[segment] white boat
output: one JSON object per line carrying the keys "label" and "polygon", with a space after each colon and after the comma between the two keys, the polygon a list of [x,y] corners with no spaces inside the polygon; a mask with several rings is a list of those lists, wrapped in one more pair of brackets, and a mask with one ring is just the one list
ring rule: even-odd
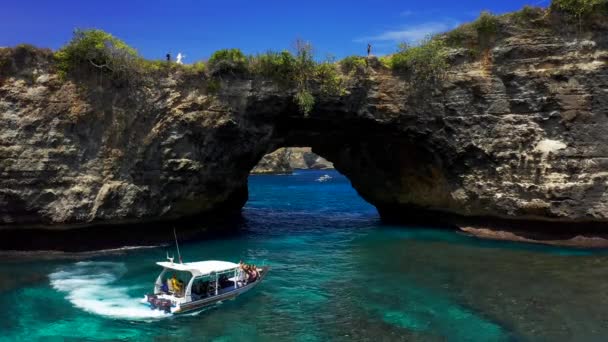
{"label": "white boat", "polygon": [[327,174],[325,175],[324,175],[320,177],[315,181],[319,182],[324,182],[328,181],[333,178],[329,175]]}
{"label": "white boat", "polygon": [[[242,269],[240,264],[224,261],[203,261],[187,263],[174,263],[172,257],[166,262],[157,262],[163,269],[156,280],[153,293],[145,296],[146,302],[154,309],[176,314],[196,310],[237,296],[248,291],[259,284],[268,272],[269,266],[256,268],[253,274],[255,278],[247,280],[247,275]],[[179,286],[172,286],[176,282]]]}

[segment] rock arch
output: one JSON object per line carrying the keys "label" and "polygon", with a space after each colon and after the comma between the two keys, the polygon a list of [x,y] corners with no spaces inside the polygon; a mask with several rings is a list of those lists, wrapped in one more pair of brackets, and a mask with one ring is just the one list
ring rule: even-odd
{"label": "rock arch", "polygon": [[422,91],[374,61],[365,77],[349,75],[345,94],[332,97],[316,94],[317,101],[311,113],[302,114],[294,103],[291,94],[267,79],[231,76],[223,77],[216,92],[210,91],[207,81],[176,73],[137,89],[102,86],[92,81],[61,81],[53,71],[51,56],[40,51],[22,58],[19,66],[4,73],[0,82],[0,223],[4,227],[59,227],[169,219],[208,213],[232,212],[240,209],[247,199],[247,176],[263,155],[283,146],[311,146],[314,152],[330,160],[341,173],[345,174],[362,197],[377,207],[383,219],[426,222],[455,223],[474,221],[543,222],[550,226],[579,224],[580,230],[594,224],[603,228],[608,221],[608,175],[605,161],[608,151],[606,85],[606,43],[601,41],[584,51],[565,38],[553,37],[552,50],[542,49],[542,40],[515,39],[502,42],[492,50],[493,66],[470,60],[456,50],[450,57],[453,65],[445,81]]}

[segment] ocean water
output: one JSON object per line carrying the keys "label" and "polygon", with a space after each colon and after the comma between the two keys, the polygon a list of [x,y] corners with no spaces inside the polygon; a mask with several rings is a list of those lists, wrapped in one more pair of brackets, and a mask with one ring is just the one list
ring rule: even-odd
{"label": "ocean water", "polygon": [[[99,255],[72,255],[44,258],[8,258],[0,263],[0,340],[13,341],[116,340],[163,341],[190,339],[204,341],[484,341],[538,341],[605,340],[608,335],[608,256],[607,252],[481,240],[453,231],[382,225],[374,208],[359,198],[346,178],[334,171],[299,171],[291,176],[250,176],[250,199],[243,211],[243,221],[237,233],[208,240],[184,243],[181,247],[185,261],[212,259],[253,262],[272,266],[269,275],[257,288],[242,296],[194,314],[174,316],[150,310],[139,301],[149,291],[160,269],[153,262],[163,260],[167,251],[174,253],[172,247],[133,249]],[[315,181],[326,173],[333,178],[325,182]]]}

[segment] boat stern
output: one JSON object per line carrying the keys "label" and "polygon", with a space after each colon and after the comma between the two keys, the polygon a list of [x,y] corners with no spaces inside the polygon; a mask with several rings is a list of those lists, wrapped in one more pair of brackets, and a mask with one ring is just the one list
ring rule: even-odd
{"label": "boat stern", "polygon": [[154,294],[148,294],[145,296],[146,301],[149,305],[152,310],[158,310],[163,311],[167,313],[171,313],[175,310],[170,299],[162,298]]}

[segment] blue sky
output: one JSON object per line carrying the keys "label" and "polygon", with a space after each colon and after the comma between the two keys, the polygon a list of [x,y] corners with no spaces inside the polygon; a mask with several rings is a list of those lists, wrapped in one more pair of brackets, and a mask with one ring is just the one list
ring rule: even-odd
{"label": "blue sky", "polygon": [[56,49],[70,40],[74,28],[100,28],[124,40],[146,57],[162,59],[167,52],[186,54],[185,63],[208,58],[214,50],[237,47],[250,54],[272,50],[291,49],[296,38],[311,41],[318,59],[330,54],[338,58],[353,54],[364,54],[368,41],[373,45],[373,52],[379,55],[393,52],[400,41],[415,42],[427,34],[448,30],[462,23],[473,20],[481,10],[489,10],[497,14],[519,9],[527,4],[547,6],[550,0],[503,0],[485,1],[423,0],[408,1],[359,0],[343,1],[317,0],[272,0],[156,1],[117,1],[113,0],[95,1],[79,0],[27,1],[3,0],[0,10],[0,46],[12,46],[23,42]]}

